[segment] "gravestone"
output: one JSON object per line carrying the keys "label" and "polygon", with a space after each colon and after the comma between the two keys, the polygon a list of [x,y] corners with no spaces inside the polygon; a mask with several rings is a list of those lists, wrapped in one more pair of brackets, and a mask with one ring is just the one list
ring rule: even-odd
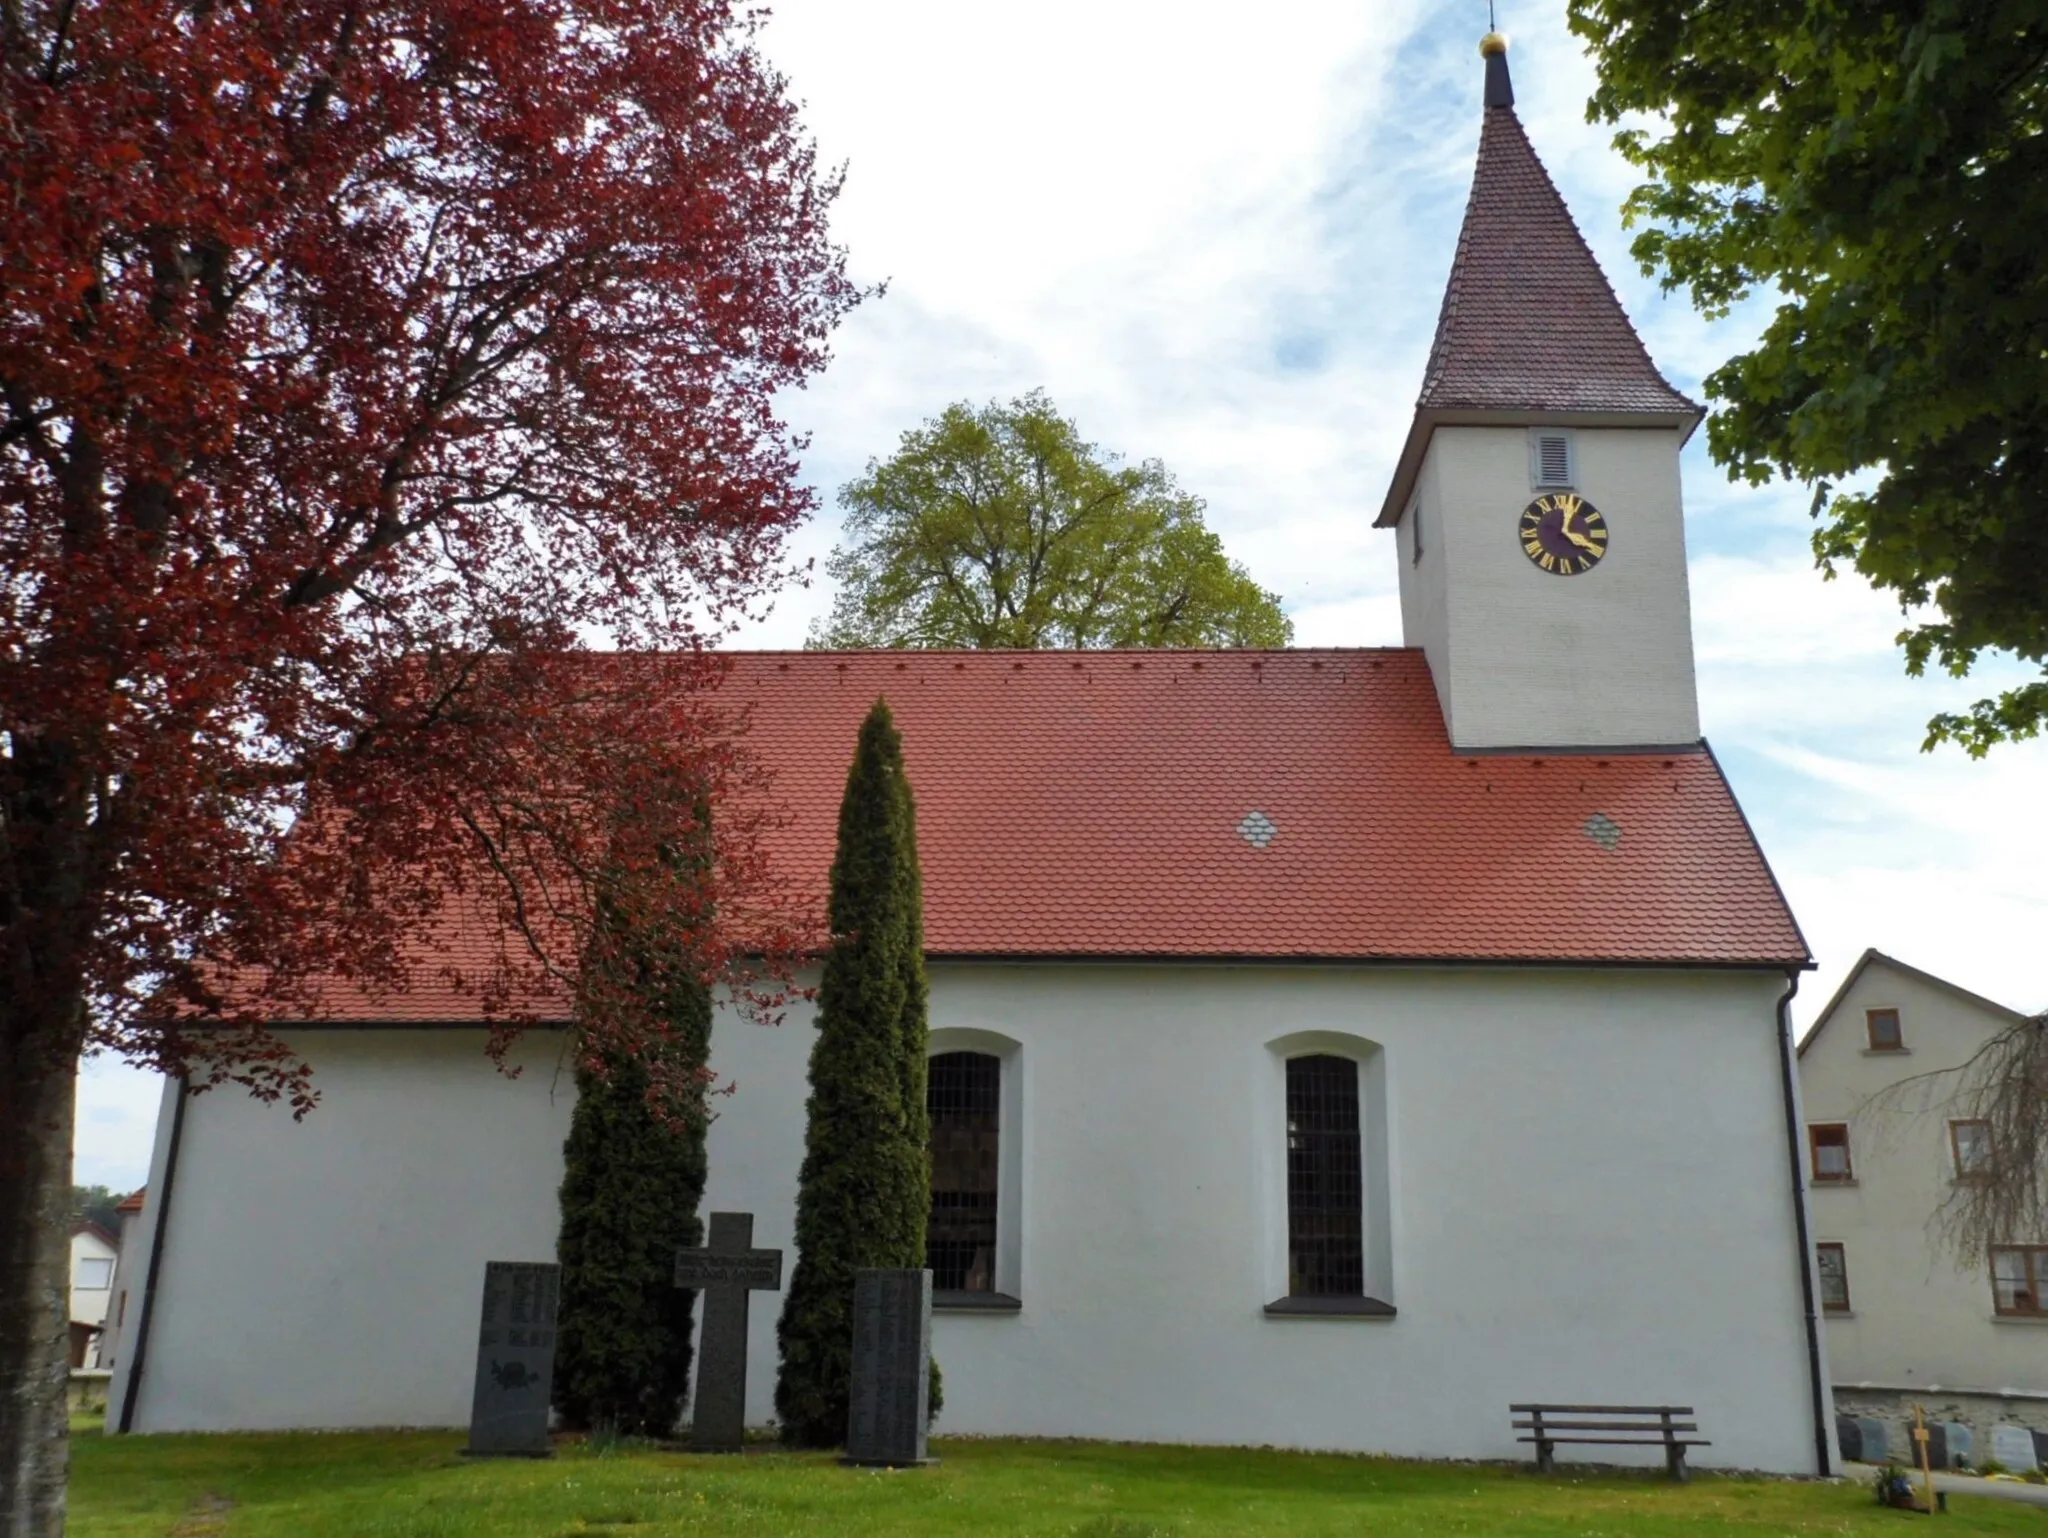
{"label": "gravestone", "polygon": [[753,1214],[712,1213],[705,1247],[676,1251],[674,1286],[698,1291],[703,1301],[691,1435],[691,1449],[701,1452],[740,1452],[744,1442],[746,1369],[750,1290],[780,1290],[782,1251],[751,1248]]}
{"label": "gravestone", "polygon": [[857,1272],[854,1298],[850,1408],[846,1462],[860,1466],[915,1467],[932,1461],[927,1454],[932,1287],[930,1270],[864,1269]]}
{"label": "gravestone", "polygon": [[1836,1426],[1840,1455],[1846,1461],[1860,1462],[1864,1461],[1860,1423],[1857,1418],[1845,1415],[1836,1415]]}
{"label": "gravestone", "polygon": [[1888,1430],[1884,1422],[1871,1417],[1857,1417],[1861,1441],[1861,1461],[1874,1464],[1886,1462],[1889,1456],[1889,1445]]}
{"label": "gravestone", "polygon": [[487,1262],[482,1302],[468,1456],[551,1456],[548,1432],[560,1269],[553,1263]]}
{"label": "gravestone", "polygon": [[1947,1461],[1938,1466],[1951,1469],[1968,1465],[1973,1461],[1973,1434],[1971,1428],[1963,1423],[1950,1421],[1938,1423],[1938,1429],[1942,1432]]}
{"label": "gravestone", "polygon": [[1951,1454],[1948,1447],[1947,1428],[1945,1423],[1930,1421],[1925,1425],[1925,1438],[1929,1465],[1936,1470],[1945,1470],[1951,1467]]}
{"label": "gravestone", "polygon": [[2009,1424],[2001,1424],[1993,1427],[1991,1434],[1990,1455],[2009,1472],[2022,1473],[2034,1470],[2039,1466],[2032,1432],[2028,1428]]}

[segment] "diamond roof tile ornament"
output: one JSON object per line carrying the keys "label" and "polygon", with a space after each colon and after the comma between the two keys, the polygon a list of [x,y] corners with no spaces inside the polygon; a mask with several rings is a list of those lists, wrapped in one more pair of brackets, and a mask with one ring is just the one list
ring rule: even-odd
{"label": "diamond roof tile ornament", "polygon": [[1278,827],[1264,811],[1252,810],[1238,823],[1236,831],[1249,843],[1260,850],[1266,848],[1277,835]]}

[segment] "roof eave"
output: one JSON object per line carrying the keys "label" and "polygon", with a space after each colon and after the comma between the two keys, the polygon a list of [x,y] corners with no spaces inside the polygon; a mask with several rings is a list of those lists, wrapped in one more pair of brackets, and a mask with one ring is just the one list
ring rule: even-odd
{"label": "roof eave", "polygon": [[1454,407],[1418,407],[1397,462],[1394,476],[1374,526],[1387,529],[1397,525],[1407,508],[1434,430],[1439,426],[1570,426],[1677,429],[1682,449],[1706,414],[1698,407],[1665,411],[1621,411],[1458,408]]}

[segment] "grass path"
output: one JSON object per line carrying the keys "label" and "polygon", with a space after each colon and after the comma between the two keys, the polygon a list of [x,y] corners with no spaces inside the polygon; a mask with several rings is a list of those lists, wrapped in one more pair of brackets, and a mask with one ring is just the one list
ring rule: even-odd
{"label": "grass path", "polygon": [[[1272,1452],[1052,1442],[939,1442],[940,1467],[894,1474],[850,1470],[823,1456],[768,1452],[723,1459],[657,1452],[569,1449],[551,1462],[464,1461],[459,1434],[423,1433],[105,1438],[87,1432],[74,1441],[72,1538],[744,1538],[973,1535],[977,1538],[1320,1538],[1324,1535],[1498,1535],[1509,1538],[1658,1538],[1675,1535],[1914,1533],[1925,1519],[1877,1508],[1863,1487],[1699,1476],[1687,1487],[1624,1474],[1539,1478],[1527,1470]],[[1939,1534],[2048,1534],[2048,1518],[2032,1509],[1958,1497]]]}

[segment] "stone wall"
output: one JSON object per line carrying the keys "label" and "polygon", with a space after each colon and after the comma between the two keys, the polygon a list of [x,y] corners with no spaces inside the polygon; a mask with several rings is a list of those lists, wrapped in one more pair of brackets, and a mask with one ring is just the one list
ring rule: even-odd
{"label": "stone wall", "polygon": [[1974,1435],[1972,1463],[1980,1465],[1990,1454],[1992,1428],[2001,1424],[2022,1426],[2036,1432],[2048,1433],[2048,1395],[2019,1396],[1941,1391],[1937,1389],[1911,1391],[1864,1387],[1846,1388],[1837,1386],[1834,1391],[1836,1414],[1876,1419],[1886,1425],[1889,1457],[1910,1462],[1913,1445],[1910,1435],[1916,1405],[1923,1409],[1928,1422],[1954,1421],[1969,1427]]}

